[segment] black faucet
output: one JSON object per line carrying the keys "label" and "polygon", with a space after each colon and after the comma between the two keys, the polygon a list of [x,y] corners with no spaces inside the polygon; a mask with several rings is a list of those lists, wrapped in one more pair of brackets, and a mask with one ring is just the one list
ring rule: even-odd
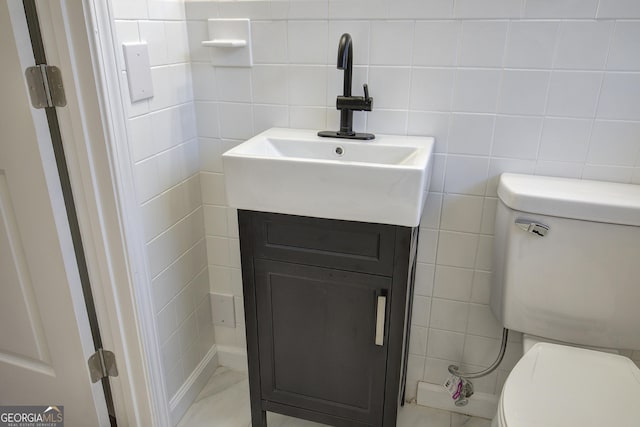
{"label": "black faucet", "polygon": [[318,136],[366,140],[374,139],[375,135],[368,133],[357,133],[352,130],[353,120],[353,111],[372,111],[373,98],[369,96],[367,83],[363,85],[364,91],[364,97],[351,95],[352,77],[353,45],[351,35],[346,33],[341,36],[338,47],[337,68],[344,71],[343,95],[337,97],[336,103],[336,107],[340,112],[340,130],[336,132],[334,131],[322,131],[318,132]]}

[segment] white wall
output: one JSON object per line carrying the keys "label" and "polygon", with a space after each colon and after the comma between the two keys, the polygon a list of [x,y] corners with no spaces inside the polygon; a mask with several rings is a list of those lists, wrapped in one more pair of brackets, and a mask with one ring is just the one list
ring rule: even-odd
{"label": "white wall", "polygon": [[[178,0],[112,0],[113,23],[118,39],[116,46],[119,51],[119,68],[122,72],[121,86],[123,102],[127,117],[128,142],[122,141],[122,147],[129,150],[136,178],[136,190],[142,214],[148,265],[152,279],[152,292],[167,392],[167,401],[171,399],[212,347],[214,338],[211,318],[204,224],[199,172],[199,156],[186,25],[183,2]],[[126,72],[121,50],[122,42],[147,41],[149,48],[154,95],[150,100],[131,103],[129,99]]]}
{"label": "white wall", "polygon": [[[235,328],[216,327],[217,344],[244,347],[236,213],[226,206],[221,153],[246,138],[272,126],[337,130],[339,118],[334,99],[341,90],[342,72],[335,69],[337,43],[341,32],[351,32],[354,44],[354,94],[359,94],[361,84],[367,81],[375,103],[373,113],[355,113],[355,128],[371,132],[436,136],[437,144],[432,186],[422,223],[409,367],[409,397],[414,395],[417,380],[442,383],[450,362],[471,370],[489,366],[498,350],[501,327],[488,308],[497,175],[504,171],[640,183],[640,3],[630,0],[415,0],[245,1],[186,1],[186,10],[202,170],[202,184],[211,291],[236,294],[239,325]],[[198,43],[206,38],[206,19],[215,17],[252,18],[253,68],[213,68],[208,62],[208,51]],[[506,375],[521,354],[516,334],[499,371],[476,382],[476,391],[499,393]],[[640,353],[626,352],[639,360]]]}

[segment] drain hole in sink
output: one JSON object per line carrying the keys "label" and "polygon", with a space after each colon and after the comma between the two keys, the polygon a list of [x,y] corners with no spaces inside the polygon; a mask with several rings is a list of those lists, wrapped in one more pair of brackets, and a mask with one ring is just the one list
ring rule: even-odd
{"label": "drain hole in sink", "polygon": [[338,146],[336,147],[335,148],[335,152],[338,156],[342,156],[344,154],[344,150],[343,147],[339,146]]}

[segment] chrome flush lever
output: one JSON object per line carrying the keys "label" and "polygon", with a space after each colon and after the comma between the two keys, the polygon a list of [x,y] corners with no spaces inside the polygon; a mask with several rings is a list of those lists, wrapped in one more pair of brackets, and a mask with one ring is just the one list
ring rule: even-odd
{"label": "chrome flush lever", "polygon": [[519,218],[515,220],[515,224],[520,228],[525,231],[536,235],[540,237],[544,237],[549,231],[549,226],[526,219]]}

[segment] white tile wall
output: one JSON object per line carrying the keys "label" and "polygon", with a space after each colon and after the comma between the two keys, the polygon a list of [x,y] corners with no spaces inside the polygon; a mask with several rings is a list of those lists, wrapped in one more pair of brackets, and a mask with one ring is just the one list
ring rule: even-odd
{"label": "white tile wall", "polygon": [[[640,3],[634,0],[360,0],[275,0],[234,2],[192,1],[185,2],[200,145],[201,182],[211,291],[242,295],[234,211],[226,208],[221,153],[246,137],[274,125],[317,129],[338,127],[335,97],[341,90],[342,72],[334,68],[339,34],[350,31],[354,44],[354,93],[360,94],[362,83],[369,82],[375,111],[354,114],[355,129],[373,132],[436,136],[436,142],[431,189],[421,224],[410,349],[408,397],[412,398],[417,380],[441,383],[451,362],[476,371],[492,362],[498,350],[500,327],[489,309],[492,252],[497,180],[501,172],[533,173],[640,183]],[[217,16],[252,17],[253,69],[213,69],[199,43],[206,32],[205,19]],[[518,334],[512,337],[501,370],[477,383],[478,390],[499,394],[507,374],[520,355]],[[220,344],[244,346],[244,330],[240,323],[238,329],[216,327],[216,339]],[[135,28],[123,28],[121,33],[137,38]],[[638,361],[640,352],[629,353]]]}
{"label": "white tile wall", "polygon": [[[194,105],[188,37],[188,33],[195,34],[199,28],[189,28],[185,19],[185,8],[182,0],[111,0],[114,16],[113,26],[117,39],[117,50],[123,42],[146,41],[148,45],[155,96],[151,99],[132,104],[129,100],[124,63],[119,51],[118,67],[122,72],[123,107],[127,115],[128,138],[122,145],[128,148],[132,159],[147,251],[147,261],[152,279],[151,285],[153,306],[156,314],[158,337],[161,345],[162,363],[168,400],[174,395],[213,345],[214,333],[211,319],[203,202],[200,178],[199,130],[196,126],[196,109]],[[197,92],[214,90],[205,79],[197,78],[201,67],[194,70]],[[241,78],[235,73],[232,78]]]}

